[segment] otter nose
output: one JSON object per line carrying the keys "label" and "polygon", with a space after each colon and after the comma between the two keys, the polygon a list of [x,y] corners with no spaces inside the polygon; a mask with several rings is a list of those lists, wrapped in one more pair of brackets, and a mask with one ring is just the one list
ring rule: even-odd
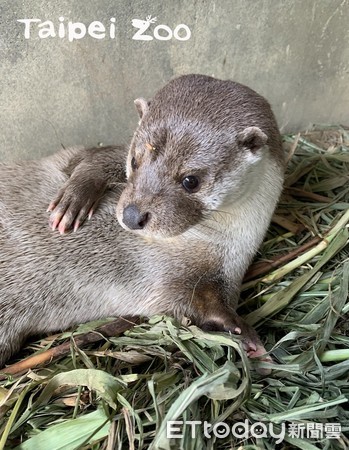
{"label": "otter nose", "polygon": [[145,213],[143,214],[139,211],[138,207],[134,204],[130,204],[124,209],[123,214],[123,221],[125,225],[129,228],[133,230],[139,229],[143,229],[148,221],[149,219],[149,213]]}

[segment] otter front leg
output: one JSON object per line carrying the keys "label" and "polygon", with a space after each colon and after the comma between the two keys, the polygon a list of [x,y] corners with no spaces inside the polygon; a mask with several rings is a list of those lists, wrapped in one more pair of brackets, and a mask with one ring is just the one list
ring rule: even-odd
{"label": "otter front leg", "polygon": [[126,153],[124,147],[114,147],[95,148],[88,150],[82,150],[79,154],[74,156],[68,163],[63,171],[70,177],[57,194],[48,207],[48,211],[51,211],[50,221],[50,225],[53,230],[57,228],[63,234],[72,227],[75,232],[88,216],[90,218],[107,190],[119,183],[124,183],[126,179],[124,166],[125,166]]}
{"label": "otter front leg", "polygon": [[[201,328],[206,331],[222,331],[227,332],[241,336],[243,346],[249,357],[254,358],[259,357],[266,354],[266,350],[263,345],[256,331],[250,326],[235,312],[227,307],[220,311],[216,311],[207,317],[207,321],[202,324]],[[265,360],[272,361],[269,357],[263,359]]]}

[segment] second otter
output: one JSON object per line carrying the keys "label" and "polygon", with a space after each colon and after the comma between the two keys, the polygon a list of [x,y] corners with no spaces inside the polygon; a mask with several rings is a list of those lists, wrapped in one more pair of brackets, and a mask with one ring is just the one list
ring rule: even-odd
{"label": "second otter", "polygon": [[[39,161],[11,166],[0,165],[0,244],[3,256],[0,263],[0,366],[14,353],[28,335],[65,329],[77,323],[114,315],[138,315],[169,314],[179,318],[186,316],[202,328],[229,331],[242,335],[249,356],[258,356],[265,351],[254,330],[247,326],[236,313],[240,285],[244,274],[264,236],[282,188],[284,163],[280,137],[274,117],[267,101],[247,87],[230,81],[223,81],[200,75],[188,75],[173,80],[157,93],[150,102],[140,99],[136,101],[140,122],[131,144],[124,174],[124,151],[115,147],[94,150],[70,149]],[[44,213],[39,213],[53,197],[51,224],[63,233],[72,226],[77,229],[90,210],[96,210],[94,220],[83,226],[79,232],[61,236],[45,227]],[[64,183],[63,188],[56,197],[55,192]]]}

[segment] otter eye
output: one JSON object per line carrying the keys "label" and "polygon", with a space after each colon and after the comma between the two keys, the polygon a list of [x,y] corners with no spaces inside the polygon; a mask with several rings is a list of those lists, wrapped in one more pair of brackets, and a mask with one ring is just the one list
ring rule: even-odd
{"label": "otter eye", "polygon": [[199,189],[199,180],[196,176],[190,175],[183,178],[182,182],[182,186],[190,193],[197,192]]}
{"label": "otter eye", "polygon": [[131,162],[131,167],[134,172],[138,167],[135,157],[132,157]]}

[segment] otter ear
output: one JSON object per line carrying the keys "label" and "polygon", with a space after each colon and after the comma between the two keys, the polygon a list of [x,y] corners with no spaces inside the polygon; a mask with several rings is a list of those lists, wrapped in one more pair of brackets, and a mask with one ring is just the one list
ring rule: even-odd
{"label": "otter ear", "polygon": [[135,100],[134,99],[134,103],[138,112],[140,119],[142,119],[147,113],[149,109],[150,102],[149,102],[143,98],[139,98]]}
{"label": "otter ear", "polygon": [[253,153],[257,152],[261,148],[266,144],[267,140],[267,136],[260,128],[253,126],[246,128],[238,134],[238,143],[240,146],[248,148]]}

